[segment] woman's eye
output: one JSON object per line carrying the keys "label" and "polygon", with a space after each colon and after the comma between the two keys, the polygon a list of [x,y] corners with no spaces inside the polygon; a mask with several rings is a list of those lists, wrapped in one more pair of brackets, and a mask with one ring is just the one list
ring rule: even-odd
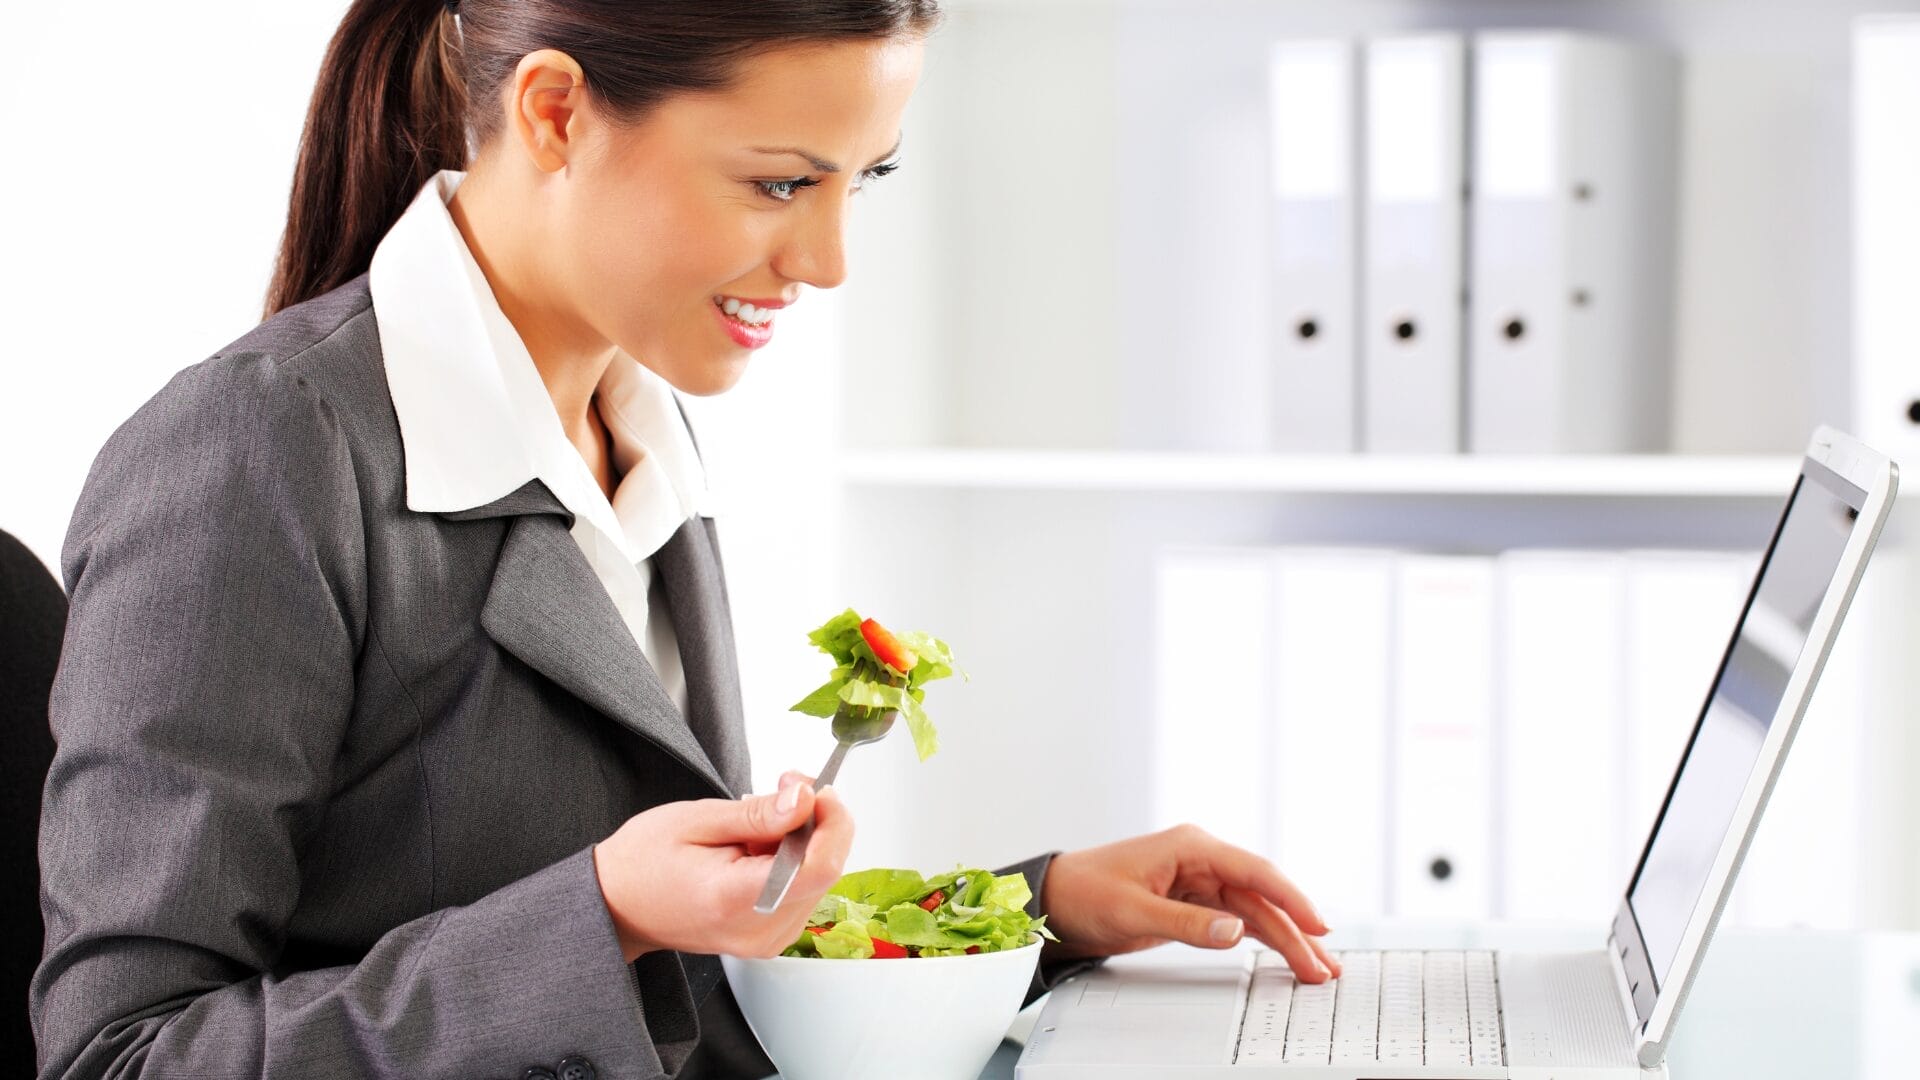
{"label": "woman's eye", "polygon": [[898,161],[879,164],[869,169],[862,175],[862,181],[852,188],[856,192],[863,189],[871,181],[888,175],[898,169]]}
{"label": "woman's eye", "polygon": [[757,185],[771,197],[780,201],[791,201],[796,189],[818,185],[819,181],[808,178],[771,181],[755,181]]}

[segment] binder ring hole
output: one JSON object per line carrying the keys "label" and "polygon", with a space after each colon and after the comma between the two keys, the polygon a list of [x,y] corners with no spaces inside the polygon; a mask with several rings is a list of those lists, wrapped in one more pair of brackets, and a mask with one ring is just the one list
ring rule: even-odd
{"label": "binder ring hole", "polygon": [[1501,330],[1506,339],[1516,341],[1522,338],[1527,330],[1523,320],[1515,318],[1506,322]]}
{"label": "binder ring hole", "polygon": [[1909,420],[1916,424],[1920,424],[1920,400],[1916,400],[1909,403],[1906,413]]}
{"label": "binder ring hole", "polygon": [[1414,320],[1404,319],[1397,322],[1392,329],[1394,336],[1401,341],[1410,341],[1416,336],[1417,330]]}
{"label": "binder ring hole", "polygon": [[1303,340],[1310,340],[1316,337],[1319,331],[1317,321],[1311,318],[1301,320],[1297,325],[1296,332],[1299,338]]}
{"label": "binder ring hole", "polygon": [[1434,879],[1444,881],[1450,878],[1452,873],[1452,868],[1449,859],[1442,857],[1433,860],[1429,868],[1430,873]]}

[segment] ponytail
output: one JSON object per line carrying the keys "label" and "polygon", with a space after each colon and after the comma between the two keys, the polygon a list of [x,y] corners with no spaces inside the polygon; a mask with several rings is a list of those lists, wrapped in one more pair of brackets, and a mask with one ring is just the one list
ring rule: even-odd
{"label": "ponytail", "polygon": [[377,245],[427,180],[442,169],[467,166],[466,97],[459,69],[459,33],[444,0],[353,0],[325,55],[305,123],[292,185],[287,222],[265,303],[265,316],[329,291],[365,272]]}

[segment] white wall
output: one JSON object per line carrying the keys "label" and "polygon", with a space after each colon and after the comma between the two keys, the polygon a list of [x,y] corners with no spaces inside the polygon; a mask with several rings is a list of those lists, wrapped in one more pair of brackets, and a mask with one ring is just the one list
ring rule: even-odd
{"label": "white wall", "polygon": [[0,100],[0,124],[9,134],[8,160],[0,176],[0,398],[0,524],[55,566],[67,521],[93,455],[113,430],[176,371],[205,357],[257,324],[285,213],[298,137],[321,57],[344,3],[259,4],[233,0],[161,5],[116,0],[106,3],[21,5],[9,10],[5,38],[15,88]]}
{"label": "white wall", "polygon": [[[284,221],[300,131],[321,59],[346,5],[339,0],[282,4],[221,0],[165,5],[115,0],[106,3],[25,5],[10,12],[4,40],[17,73],[0,104],[0,125],[14,137],[0,182],[0,437],[0,523],[55,568],[71,511],[95,453],[114,429],[179,370],[206,357],[257,325]],[[804,635],[846,604],[830,574],[834,493],[829,465],[839,437],[833,344],[840,334],[837,295],[811,295],[782,320],[782,333],[731,392],[711,398],[685,398],[722,509],[720,531],[734,608],[758,786],[790,766],[816,771],[815,721],[785,709],[822,681],[831,665]]]}
{"label": "white wall", "polygon": [[[758,786],[790,766],[814,771],[830,746],[818,722],[787,711],[827,670],[803,633],[848,603],[948,637],[975,680],[937,688],[943,753],[917,764],[904,738],[861,753],[843,782],[861,825],[852,865],[985,862],[1108,840],[1144,827],[1145,752],[1133,732],[1151,653],[1141,574],[1148,551],[1167,542],[1388,542],[1478,550],[1490,542],[1739,544],[1770,521],[1766,509],[1420,500],[1404,503],[1190,497],[1061,501],[1045,493],[840,492],[831,471],[838,445],[1157,445],[1199,440],[1143,430],[1140,413],[1166,404],[1163,365],[1140,362],[1200,313],[1147,304],[1167,275],[1193,275],[1177,297],[1232,296],[1247,253],[1233,222],[1164,201],[1191,190],[1232,193],[1234,177],[1198,175],[1196,161],[1133,171],[1157,142],[1225,155],[1238,113],[1178,136],[1179,108],[1125,110],[1165,84],[1192,101],[1220,100],[1274,32],[1416,24],[1565,23],[1644,33],[1688,49],[1676,449],[1789,451],[1844,398],[1847,278],[1844,87],[1847,15],[1869,0],[1638,0],[1571,4],[1532,0],[1153,2],[959,3],[907,119],[904,170],[861,197],[847,295],[809,296],[731,393],[688,402],[716,490]],[[110,432],[172,375],[255,326],[283,221],[297,139],[320,59],[345,3],[23,4],[0,33],[17,72],[0,110],[11,141],[0,188],[0,521],[52,565],[90,460]],[[1063,643],[1077,659],[1073,700],[1035,705],[1034,640]],[[1122,317],[1076,335],[1056,310]],[[974,97],[969,64],[990,62],[993,93]]]}

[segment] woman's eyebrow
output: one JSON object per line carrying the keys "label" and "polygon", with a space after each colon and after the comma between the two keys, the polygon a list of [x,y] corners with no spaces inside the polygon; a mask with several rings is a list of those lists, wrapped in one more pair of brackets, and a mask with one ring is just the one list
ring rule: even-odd
{"label": "woman's eyebrow", "polygon": [[[825,160],[798,148],[786,147],[751,147],[751,151],[759,153],[779,155],[788,154],[799,156],[806,159],[816,170],[828,173],[838,173],[841,169],[840,165]],[[870,169],[891,157],[899,151],[903,136],[897,136],[894,146],[867,167]]]}

